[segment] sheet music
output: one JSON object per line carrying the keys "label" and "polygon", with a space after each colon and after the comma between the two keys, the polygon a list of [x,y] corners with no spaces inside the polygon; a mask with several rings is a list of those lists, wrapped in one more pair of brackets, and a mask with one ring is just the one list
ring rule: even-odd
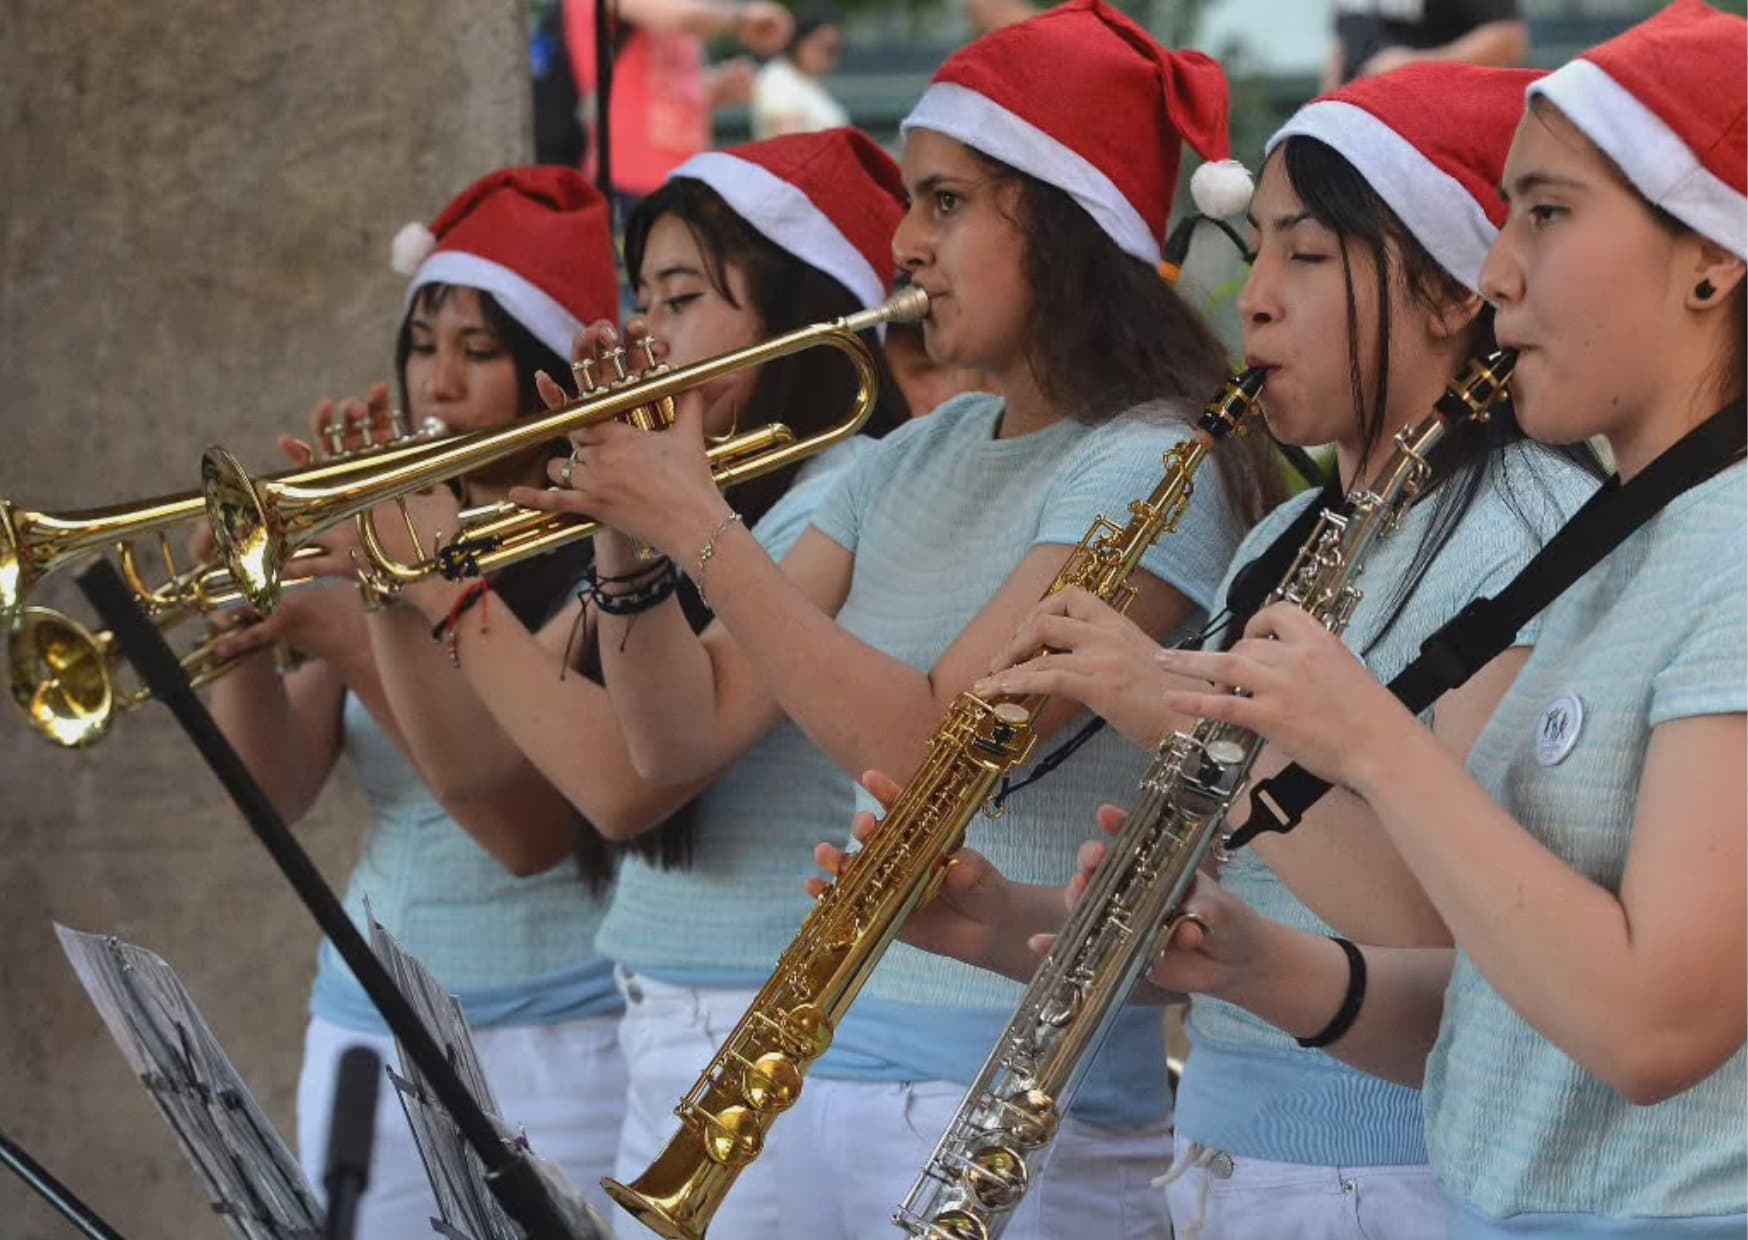
{"label": "sheet music", "polygon": [[244,1240],[319,1240],[325,1228],[316,1197],[291,1152],[254,1099],[179,978],[165,961],[151,952],[109,936],[82,933],[57,924],[55,930],[73,968],[134,1073],[142,1081],[196,1171],[214,1209]]}
{"label": "sheet music", "polygon": [[[534,1156],[523,1135],[512,1131],[504,1121],[476,1051],[459,1002],[373,918],[370,929],[371,947],[503,1140],[527,1153],[576,1240],[611,1240],[611,1230],[568,1183],[559,1168]],[[505,1213],[487,1185],[485,1167],[398,1042],[401,1071],[389,1073],[417,1142],[443,1218],[432,1221],[433,1229],[450,1240],[521,1240],[523,1232]]]}

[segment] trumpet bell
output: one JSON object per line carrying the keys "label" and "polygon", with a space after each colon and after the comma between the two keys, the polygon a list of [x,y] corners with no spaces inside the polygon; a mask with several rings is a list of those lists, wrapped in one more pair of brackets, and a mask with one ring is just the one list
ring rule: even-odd
{"label": "trumpet bell", "polygon": [[46,607],[20,608],[11,626],[8,644],[9,680],[12,696],[32,728],[54,743],[69,748],[84,748],[95,744],[108,733],[118,709],[104,643],[78,623]]}
{"label": "trumpet bell", "polygon": [[0,619],[8,619],[16,613],[21,603],[25,586],[24,569],[12,504],[0,499]]}
{"label": "trumpet bell", "polygon": [[240,462],[224,448],[208,447],[202,458],[202,487],[213,532],[223,559],[230,569],[236,588],[261,614],[268,614],[278,602],[287,546],[276,509],[264,501],[256,485]]}

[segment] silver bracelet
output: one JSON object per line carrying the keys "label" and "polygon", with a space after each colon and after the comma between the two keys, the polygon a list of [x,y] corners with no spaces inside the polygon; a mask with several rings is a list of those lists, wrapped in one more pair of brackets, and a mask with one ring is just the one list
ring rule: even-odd
{"label": "silver bracelet", "polygon": [[723,519],[705,542],[698,554],[695,570],[692,575],[695,587],[701,601],[708,607],[709,603],[705,593],[704,582],[705,573],[708,563],[716,555],[716,545],[719,538],[731,524],[744,523],[741,514],[732,512]]}

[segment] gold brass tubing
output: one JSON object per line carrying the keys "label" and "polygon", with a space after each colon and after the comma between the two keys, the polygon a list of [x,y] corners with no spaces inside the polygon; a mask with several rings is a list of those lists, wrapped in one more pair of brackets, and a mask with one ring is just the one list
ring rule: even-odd
{"label": "gold brass tubing", "polygon": [[[31,589],[47,575],[105,547],[196,520],[206,511],[204,491],[191,491],[134,502],[59,513],[25,510],[9,500],[0,499],[0,624],[8,620],[22,606]],[[426,440],[411,444],[392,445],[362,451],[341,459],[271,475],[274,482],[315,484],[382,467],[388,463],[433,450],[444,441]],[[141,596],[144,604],[153,592]]]}
{"label": "gold brass tubing", "polygon": [[[209,516],[226,561],[250,601],[265,614],[274,606],[287,555],[325,529],[354,516],[367,528],[372,509],[588,426],[620,417],[719,379],[812,347],[835,347],[848,356],[858,371],[858,390],[853,432],[871,411],[876,383],[871,355],[857,334],[889,321],[916,321],[927,313],[927,296],[920,289],[905,289],[880,307],[791,332],[761,344],[659,374],[600,394],[590,394],[544,415],[521,420],[511,427],[456,436],[413,460],[393,462],[330,485],[315,485],[304,479],[276,481],[253,480],[235,459],[219,447],[209,448],[203,460],[203,484]],[[432,571],[431,564],[404,565],[379,553],[380,540],[364,535],[378,581],[386,586],[420,578]]]}

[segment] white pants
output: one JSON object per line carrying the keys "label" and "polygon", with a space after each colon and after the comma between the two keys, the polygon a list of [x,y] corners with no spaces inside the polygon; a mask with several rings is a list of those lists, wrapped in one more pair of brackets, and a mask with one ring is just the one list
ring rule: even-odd
{"label": "white pants", "polygon": [[1449,1205],[1426,1165],[1355,1167],[1314,1166],[1237,1157],[1186,1141],[1166,1193],[1178,1240],[1445,1240]]}
{"label": "white pants", "polygon": [[[597,1181],[612,1170],[625,1094],[625,1070],[617,1039],[618,1015],[543,1025],[511,1026],[475,1031],[474,1044],[507,1124],[525,1130],[534,1153],[557,1165],[599,1211],[610,1208]],[[369,1185],[359,1206],[357,1234],[370,1240],[422,1239],[434,1235],[430,1222],[439,1212],[397,1093],[385,1076],[378,1101]],[[334,1082],[340,1056],[350,1045],[365,1044],[400,1071],[392,1037],[359,1033],[312,1016],[307,1032],[297,1102],[299,1160],[321,1196]]]}
{"label": "white pants", "polygon": [[[909,1192],[967,1092],[963,1084],[933,1080],[905,1084],[811,1078],[789,1121],[800,1130],[802,1141],[785,1146],[793,1183],[815,1187],[791,1200],[788,1212],[797,1220],[793,1235],[888,1240],[899,1234],[889,1220]],[[1171,1164],[1171,1140],[1166,1123],[1142,1130],[1118,1131],[1096,1128],[1070,1118],[1063,1122],[1040,1175],[1003,1231],[1004,1240],[1169,1240],[1172,1231],[1165,1202],[1152,1181]]]}
{"label": "white pants", "polygon": [[[808,1076],[797,1104],[774,1123],[764,1153],[744,1170],[710,1225],[711,1240],[894,1240],[899,1234],[890,1221],[963,1097],[964,1086],[946,1082],[886,1083],[834,1080]],[[1043,1177],[1035,1184],[1004,1234],[1005,1240],[1168,1240],[1170,1227],[1164,1196],[1151,1183],[1171,1165],[1171,1143],[1166,1125],[1142,1132],[1109,1132],[1071,1120],[1064,1124]],[[679,1128],[672,1111],[722,1045],[754,997],[750,990],[703,990],[669,985],[621,972],[620,983],[628,999],[621,1034],[630,1083],[618,1165],[620,1179],[640,1174]],[[640,1234],[622,1213],[613,1221],[623,1234]]]}
{"label": "white pants", "polygon": [[[750,1004],[755,990],[703,989],[669,985],[620,969],[615,978],[628,1003],[618,1032],[629,1083],[613,1176],[628,1185],[645,1171],[680,1128],[674,1112]],[[708,1227],[711,1240],[774,1240],[786,1234],[781,1222],[796,1187],[781,1180],[777,1163],[771,1155],[791,1138],[779,1121],[764,1154],[744,1169]],[[609,1219],[618,1234],[631,1237],[647,1235],[642,1226],[616,1207]]]}

